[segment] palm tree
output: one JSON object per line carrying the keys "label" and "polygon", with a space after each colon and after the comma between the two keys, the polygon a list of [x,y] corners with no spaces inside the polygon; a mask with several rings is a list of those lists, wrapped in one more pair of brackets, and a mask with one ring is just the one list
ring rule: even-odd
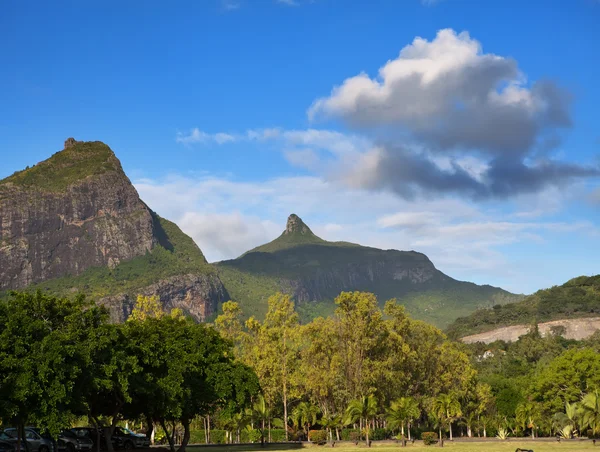
{"label": "palm tree", "polygon": [[433,410],[435,415],[440,421],[440,441],[441,439],[441,425],[448,425],[449,437],[451,441],[453,440],[452,431],[452,422],[462,415],[461,407],[457,397],[451,393],[449,394],[441,394],[433,401]]}
{"label": "palm tree", "polygon": [[600,392],[596,390],[593,392],[589,393],[583,397],[580,405],[581,407],[581,424],[590,428],[594,436],[600,434]]}
{"label": "palm tree", "polygon": [[321,412],[318,407],[307,402],[302,402],[292,411],[292,415],[291,417],[295,423],[299,426],[305,427],[306,437],[308,441],[310,427],[316,423],[318,414]]}
{"label": "palm tree", "polygon": [[528,402],[527,403],[523,403],[518,406],[515,413],[517,422],[523,429],[527,428],[531,428],[531,437],[535,439],[535,430],[537,427],[537,420],[539,416],[539,409],[534,403]]}
{"label": "palm tree", "polygon": [[417,401],[410,397],[402,397],[392,403],[386,414],[386,419],[390,428],[395,429],[400,427],[403,438],[405,434],[405,425],[407,426],[408,434],[408,440],[411,441],[410,430],[411,423],[420,416],[421,412]]}
{"label": "palm tree", "polygon": [[265,432],[266,424],[270,419],[271,415],[270,410],[267,404],[263,395],[261,393],[256,399],[253,404],[251,408],[247,410],[247,415],[251,418],[252,422],[256,424],[261,435],[261,447],[264,447],[265,439]]}
{"label": "palm tree", "polygon": [[339,429],[342,425],[342,417],[339,415],[326,414],[320,419],[319,424],[323,426],[328,431],[330,441],[333,442],[333,432],[335,429],[337,441],[339,441]]}
{"label": "palm tree", "polygon": [[577,403],[573,403],[565,402],[565,412],[556,413],[553,417],[554,426],[560,430],[564,433],[568,433],[567,437],[570,437],[577,432],[577,420],[579,416],[579,411],[580,409]]}
{"label": "palm tree", "polygon": [[365,420],[366,443],[370,448],[369,431],[369,423],[377,414],[377,399],[373,396],[368,396],[361,399],[351,401],[346,410],[347,419],[351,422],[361,421]]}

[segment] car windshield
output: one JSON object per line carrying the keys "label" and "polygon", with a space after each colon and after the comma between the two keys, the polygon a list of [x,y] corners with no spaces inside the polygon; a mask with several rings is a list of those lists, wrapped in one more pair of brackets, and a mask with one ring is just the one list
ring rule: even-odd
{"label": "car windshield", "polygon": [[16,430],[12,429],[8,430],[6,430],[2,433],[8,436],[10,438],[15,438],[17,437],[16,432]]}
{"label": "car windshield", "polygon": [[62,432],[61,435],[67,437],[76,438],[77,436],[73,431],[69,430],[66,430]]}
{"label": "car windshield", "polygon": [[0,432],[0,440],[9,440],[14,438],[5,432]]}

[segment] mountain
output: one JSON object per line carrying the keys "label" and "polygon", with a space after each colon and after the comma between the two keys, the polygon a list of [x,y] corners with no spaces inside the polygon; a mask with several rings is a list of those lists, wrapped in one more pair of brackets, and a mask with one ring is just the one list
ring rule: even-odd
{"label": "mountain", "polygon": [[146,206],[125,174],[118,159],[110,148],[102,142],[80,142],[70,138],[65,142],[64,149],[46,160],[0,181],[0,294],[16,289],[44,289],[60,294],[82,291],[108,306],[114,321],[122,321],[128,316],[137,294],[159,295],[167,310],[178,306],[200,321],[216,313],[218,303],[228,299],[228,295],[215,270],[206,260],[197,245],[174,224],[160,217]]}
{"label": "mountain", "polygon": [[487,332],[487,334],[467,339],[467,341],[478,340],[488,342],[498,339],[510,341],[527,331],[532,324],[540,323],[540,332],[565,330],[565,337],[582,338],[600,327],[600,275],[590,276],[581,276],[570,280],[562,285],[538,291],[519,302],[477,311],[466,317],[459,318],[447,329],[447,333],[453,338],[462,338]]}
{"label": "mountain", "polygon": [[477,309],[518,300],[522,297],[488,285],[481,286],[471,283],[458,281],[437,270],[432,262],[424,254],[412,251],[383,250],[345,242],[330,242],[319,238],[297,215],[293,214],[288,219],[286,227],[282,234],[271,242],[250,250],[238,258],[216,263],[218,273],[232,298],[240,303],[246,315],[263,316],[266,311],[268,297],[276,291],[281,291],[291,294],[295,300],[302,317],[306,319],[332,313],[335,307],[332,300],[342,291],[362,290],[375,293],[382,302],[395,297],[404,304],[413,317],[444,327],[461,315],[467,315]]}

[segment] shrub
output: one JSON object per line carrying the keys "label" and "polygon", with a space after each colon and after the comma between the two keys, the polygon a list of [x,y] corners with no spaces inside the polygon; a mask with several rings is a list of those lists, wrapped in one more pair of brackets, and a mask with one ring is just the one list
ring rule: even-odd
{"label": "shrub", "polygon": [[327,441],[327,432],[324,430],[310,430],[309,433],[309,440],[314,443],[321,445],[325,444]]}
{"label": "shrub", "polygon": [[249,430],[242,430],[241,434],[240,435],[240,441],[243,443],[256,443],[260,442],[260,431],[256,429],[253,429]]}
{"label": "shrub", "polygon": [[350,441],[354,442],[357,445],[361,438],[361,436],[360,432],[356,431],[350,431],[348,436]]}
{"label": "shrub", "polygon": [[435,432],[423,432],[421,436],[421,438],[423,441],[425,445],[430,445],[437,444],[438,442],[438,434]]}
{"label": "shrub", "polygon": [[389,430],[382,428],[377,428],[370,431],[369,439],[371,440],[375,440],[376,441],[389,439],[391,437],[391,433]]}

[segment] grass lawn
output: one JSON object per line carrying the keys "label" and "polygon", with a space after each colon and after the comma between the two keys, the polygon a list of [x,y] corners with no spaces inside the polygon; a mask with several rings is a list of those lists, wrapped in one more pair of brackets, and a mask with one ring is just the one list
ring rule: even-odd
{"label": "grass lawn", "polygon": [[[506,442],[492,441],[446,442],[443,449],[454,452],[514,452],[516,448],[530,449],[536,452],[552,452],[563,451],[574,452],[594,450],[600,451],[600,446],[594,447],[592,441],[564,441],[559,443],[555,441],[538,441],[513,439]],[[188,446],[189,452],[226,452],[259,451],[263,450],[270,451],[290,451],[296,449],[309,449],[313,452],[321,451],[326,452],[331,450],[339,452],[366,452],[370,450],[363,444],[355,445],[351,443],[336,444],[334,449],[328,446],[301,445],[297,444],[284,445],[280,444],[268,446],[263,449],[258,445],[233,445],[211,446]],[[424,446],[420,440],[414,444],[410,444],[404,449],[398,444],[390,442],[373,443],[371,450],[380,451],[404,450],[408,451],[413,450],[425,451],[429,450],[434,452],[440,448],[436,446]]]}

